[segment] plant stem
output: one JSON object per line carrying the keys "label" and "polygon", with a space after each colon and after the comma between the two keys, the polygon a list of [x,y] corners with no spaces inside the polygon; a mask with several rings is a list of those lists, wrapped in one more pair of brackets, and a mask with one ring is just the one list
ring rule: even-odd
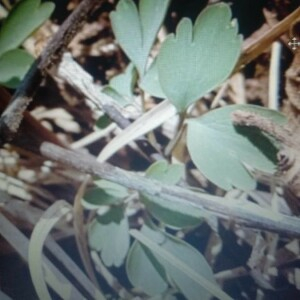
{"label": "plant stem", "polygon": [[87,186],[90,181],[91,177],[90,175],[86,175],[85,179],[81,184],[76,194],[74,201],[73,210],[74,214],[73,223],[75,234],[75,238],[77,247],[82,261],[85,269],[90,279],[96,287],[100,290],[96,276],[93,269],[90,257],[89,252],[87,241],[87,236],[84,224],[83,208],[81,202],[81,200],[83,197]]}
{"label": "plant stem", "polygon": [[168,157],[169,157],[178,143],[183,134],[185,129],[185,125],[184,122],[186,118],[186,111],[185,111],[179,115],[179,122],[177,130],[177,132],[174,138],[170,140],[169,144],[166,147],[165,152],[165,156]]}

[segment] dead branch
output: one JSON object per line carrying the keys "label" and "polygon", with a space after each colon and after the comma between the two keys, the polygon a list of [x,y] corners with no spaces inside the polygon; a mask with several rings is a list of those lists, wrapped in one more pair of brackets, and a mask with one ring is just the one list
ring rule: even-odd
{"label": "dead branch", "polygon": [[64,22],[57,33],[53,37],[51,41],[47,45],[40,56],[31,67],[24,79],[10,101],[10,103],[2,115],[0,121],[0,143],[4,143],[12,140],[16,134],[23,117],[24,112],[32,100],[35,93],[42,81],[48,69],[59,61],[63,51],[81,27],[89,14],[102,3],[102,1],[92,0],[83,0],[68,18]]}
{"label": "dead branch", "polygon": [[81,172],[97,176],[124,186],[147,194],[151,196],[160,197],[168,201],[175,203],[180,203],[184,202],[193,207],[204,210],[204,216],[209,213],[213,214],[222,219],[229,220],[234,220],[237,224],[259,229],[266,230],[286,235],[295,236],[300,236],[300,220],[295,217],[290,217],[275,213],[251,203],[246,202],[240,203],[235,199],[223,201],[221,198],[205,194],[197,193],[175,186],[164,185],[157,181],[149,179],[121,169],[106,163],[98,163],[94,157],[90,155],[82,155],[82,153],[72,150],[67,150],[46,142],[41,145],[40,152],[46,157],[56,162],[61,163]]}
{"label": "dead branch", "polygon": [[240,110],[236,110],[238,111],[233,112],[231,116],[234,125],[252,127],[258,128],[264,132],[269,134],[274,137],[280,142],[286,146],[296,148],[295,140],[292,136],[293,134],[289,127],[284,126],[280,126],[276,124],[271,120],[252,112]]}
{"label": "dead branch", "polygon": [[[101,92],[101,87],[95,84],[91,75],[86,72],[71,56],[69,53],[65,53],[62,58],[62,60],[58,68],[57,76],[64,80],[74,88],[74,89],[82,94],[97,107],[105,112],[111,120],[117,124],[121,129],[124,129],[130,125],[131,121],[124,116],[124,111],[118,106],[115,103],[109,96]],[[141,137],[135,141],[137,145],[144,154],[146,158],[150,159],[152,161],[164,159],[157,149],[144,137]]]}

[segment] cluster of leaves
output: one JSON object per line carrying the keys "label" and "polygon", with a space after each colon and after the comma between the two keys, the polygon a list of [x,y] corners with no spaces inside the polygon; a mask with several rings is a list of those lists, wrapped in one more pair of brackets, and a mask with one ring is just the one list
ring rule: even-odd
{"label": "cluster of leaves", "polygon": [[16,88],[30,67],[34,60],[34,58],[25,50],[19,47],[29,35],[30,35],[49,18],[54,9],[54,4],[51,2],[45,2],[41,4],[41,0],[24,0],[15,5],[14,7],[2,24],[0,32],[0,83],[5,86],[12,88]]}
{"label": "cluster of leaves", "polygon": [[[179,114],[185,112],[187,108],[223,82],[231,73],[239,57],[241,46],[241,36],[237,34],[237,26],[235,21],[231,21],[231,12],[229,6],[223,3],[207,7],[199,16],[193,26],[190,20],[185,18],[177,25],[176,35],[171,34],[165,39],[158,54],[149,66],[149,55],[154,39],[163,19],[167,9],[166,0],[162,6],[160,1],[140,1],[139,11],[132,0],[121,0],[118,5],[116,11],[111,14],[112,26],[118,42],[131,61],[125,73],[117,76],[112,79],[108,88],[110,95],[118,95],[117,100],[123,99],[123,104],[133,99],[133,89],[137,84],[140,89],[156,97],[168,99],[175,107]],[[242,134],[231,124],[231,113],[241,109],[253,112],[271,119],[274,123],[281,124],[285,122],[284,116],[275,111],[249,105],[234,105],[213,111],[202,117],[186,120],[188,134],[187,147],[194,163],[209,180],[226,190],[236,187],[245,190],[250,190],[254,188],[256,182],[249,173],[245,165],[252,165],[259,170],[272,173],[275,169],[276,161],[275,155],[276,149],[268,153],[264,149],[272,142],[258,130],[248,129],[243,130]],[[218,144],[222,144],[222,151],[218,151]],[[252,138],[256,135],[256,141]]]}
{"label": "cluster of leaves", "polygon": [[[179,290],[188,299],[199,299],[200,294],[202,299],[210,299],[211,294],[216,294],[218,290],[212,271],[202,254],[187,243],[164,232],[157,227],[147,218],[140,232],[148,243],[134,236],[137,240],[130,246],[130,233],[127,209],[123,204],[125,199],[130,197],[130,192],[123,187],[103,180],[96,180],[96,186],[86,194],[83,200],[84,207],[88,209],[95,209],[98,213],[96,219],[90,224],[88,234],[90,247],[100,253],[102,261],[109,267],[113,266],[120,267],[126,258],[126,269],[128,277],[133,286],[150,296],[157,296],[163,294],[168,295],[168,299],[177,299],[172,297],[173,292],[168,289],[169,285]],[[199,225],[202,221],[202,212],[184,204],[171,206],[162,198],[152,197],[142,194],[140,199],[152,216],[171,229],[188,228]],[[183,167],[178,165],[169,165],[164,160],[151,165],[146,172],[146,176],[169,184],[176,184],[183,175]],[[170,261],[161,255],[165,250],[171,255]],[[104,205],[110,205],[108,211],[103,212]],[[155,247],[159,247],[159,252],[155,251]],[[187,270],[182,268],[182,264],[186,266]]]}
{"label": "cluster of leaves", "polygon": [[[164,19],[170,1],[152,0],[140,0],[138,8],[132,0],[120,0],[115,11],[111,13],[112,28],[119,44],[131,61],[124,73],[114,77],[103,91],[124,105],[130,103],[134,97],[133,91],[136,86],[155,97],[168,99],[180,114],[202,97],[222,83],[232,72],[240,53],[242,37],[238,35],[236,22],[231,20],[231,12],[229,6],[223,3],[210,6],[200,13],[194,25],[186,17],[178,24],[176,34],[170,34],[164,41],[156,57],[151,58],[150,53],[159,29]],[[96,187],[88,191],[83,200],[84,208],[97,211],[97,217],[90,225],[88,234],[90,247],[99,252],[104,263],[108,266],[121,266],[126,259],[127,275],[132,285],[155,299],[174,299],[173,292],[180,292],[188,299],[208,299],[213,295],[223,299],[228,299],[227,295],[221,292],[215,283],[211,269],[201,254],[187,243],[166,233],[154,225],[146,214],[145,223],[138,234],[130,230],[128,218],[130,208],[125,203],[132,193],[123,187],[101,180],[95,180]],[[237,130],[231,121],[231,114],[236,110],[247,110],[271,119],[278,124],[284,123],[285,119],[282,115],[271,110],[249,105],[234,105],[212,111],[201,117],[187,120],[187,148],[194,163],[208,179],[225,190],[229,190],[235,187],[245,190],[253,189],[256,183],[249,172],[248,167],[272,173],[275,169],[277,148],[272,139],[258,130],[254,129]],[[201,210],[195,210],[184,204],[171,205],[163,199],[142,194],[140,198],[148,213],[161,224],[172,229],[192,228],[199,225],[205,216]],[[166,184],[176,184],[183,175],[183,167],[179,165],[169,165],[164,161],[153,164],[146,172],[146,176],[160,181]],[[130,247],[130,234],[136,239]]]}

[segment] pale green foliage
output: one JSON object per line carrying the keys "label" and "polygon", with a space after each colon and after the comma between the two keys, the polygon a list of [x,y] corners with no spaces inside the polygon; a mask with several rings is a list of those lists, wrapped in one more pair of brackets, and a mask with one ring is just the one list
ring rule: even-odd
{"label": "pale green foliage", "polygon": [[188,106],[222,83],[231,73],[240,54],[241,43],[242,39],[237,33],[237,29],[236,22],[231,22],[231,11],[227,4],[222,3],[207,8],[199,15],[193,28],[192,21],[186,18],[179,23],[176,32],[176,36],[172,34],[165,40],[159,53],[157,58],[159,79],[161,87],[166,96],[176,107],[180,112],[185,110]]}
{"label": "pale green foliage", "polygon": [[86,192],[84,197],[82,201],[82,205],[87,209],[97,209],[104,205],[114,205],[121,204],[124,198],[128,196],[128,192],[126,188],[115,183],[104,180],[98,180],[93,183],[97,186],[90,189]]}
{"label": "pale green foliage", "polygon": [[[171,203],[159,197],[151,197],[147,195],[143,195],[141,199],[145,205],[148,211],[157,219],[169,227],[176,228],[180,228],[191,227],[199,225],[202,221],[202,213],[200,209],[196,209],[184,203]],[[182,178],[184,173],[184,169],[182,165],[170,165],[165,161],[159,161],[150,166],[146,172],[146,176],[157,180],[163,183],[168,184],[176,184]]]}
{"label": "pale green foliage", "polygon": [[184,166],[180,164],[178,164],[168,165],[167,161],[162,160],[154,163],[150,166],[146,172],[147,177],[156,179],[157,180],[164,183],[169,184],[176,184],[183,177],[184,173]]}
{"label": "pale green foliage", "polygon": [[[209,300],[212,295],[206,291],[211,289],[208,286],[204,287],[194,276],[192,272],[187,274],[181,267],[182,264],[202,276],[208,281],[217,289],[218,289],[214,279],[212,271],[205,259],[197,250],[185,242],[168,234],[164,233],[153,227],[143,226],[141,233],[152,242],[146,246],[142,245],[138,242],[134,243],[128,255],[126,266],[129,279],[134,286],[140,288],[149,295],[153,295],[156,293],[162,293],[166,287],[166,281],[179,288],[180,292],[188,299],[195,300]],[[151,245],[152,244],[157,245],[167,252],[171,254],[169,260],[163,259],[164,255],[159,255]],[[176,259],[171,258],[176,256]]]}
{"label": "pale green foliage", "polygon": [[54,9],[54,4],[50,2],[46,2],[42,4],[40,0],[23,0],[18,3],[13,9],[10,13],[8,17],[1,28],[0,35],[0,55],[9,50],[19,47],[21,44],[30,34],[47,20]]}
{"label": "pale green foliage", "polygon": [[88,232],[88,238],[89,244],[92,249],[97,251],[101,253],[101,258],[105,265],[109,267],[114,266],[118,267],[122,265],[125,258],[127,254],[129,247],[129,228],[128,221],[121,206],[111,207],[109,211],[105,214],[96,218],[90,225]]}
{"label": "pale green foliage", "polygon": [[244,190],[250,190],[255,188],[256,182],[245,166],[249,166],[255,169],[271,173],[275,172],[277,150],[273,143],[269,138],[256,128],[237,128],[232,124],[231,117],[232,112],[240,109],[253,112],[271,119],[275,123],[282,124],[285,120],[284,116],[275,111],[251,105],[233,105],[211,111],[203,116],[188,121],[187,146],[192,159],[195,164],[208,179],[224,189],[228,190],[234,187]]}
{"label": "pale green foliage", "polygon": [[110,18],[111,16],[112,27],[118,41],[124,51],[134,64],[138,70],[140,75],[144,74],[149,54],[158,31],[164,18],[168,6],[170,1],[168,0],[141,0],[139,3],[139,10],[132,0],[122,0],[118,3],[116,11],[111,13]]}
{"label": "pale green foliage", "polygon": [[89,246],[100,253],[102,259],[106,266],[115,266],[119,267],[123,262],[125,257],[126,257],[129,246],[129,226],[127,218],[124,213],[123,201],[129,194],[127,189],[122,186],[106,180],[97,180],[93,183],[97,186],[93,188],[86,193],[82,202],[83,206],[87,209],[97,210],[98,212],[109,204],[108,211],[97,216],[95,220],[89,225],[88,236]]}
{"label": "pale green foliage", "polygon": [[151,95],[160,98],[166,98],[166,96],[163,91],[160,84],[159,79],[157,64],[157,60],[155,60],[151,65],[147,71],[147,72],[143,78],[142,78],[139,86],[145,91]]}
{"label": "pale green foliage", "polygon": [[128,98],[132,98],[133,96],[133,88],[136,81],[136,72],[133,64],[131,63],[130,63],[123,74],[119,74],[119,75],[114,77],[110,82],[110,86],[120,93],[121,94],[127,96]]}
{"label": "pale green foliage", "polygon": [[19,84],[21,77],[22,79],[30,67],[34,60],[34,58],[27,52],[22,49],[14,49],[4,53],[0,58],[0,82],[6,86],[12,88],[16,87]]}
{"label": "pale green foliage", "polygon": [[34,59],[29,54],[25,54],[25,52],[20,50],[16,50],[30,34],[45,22],[49,17],[53,11],[55,6],[52,2],[45,2],[41,4],[41,0],[22,0],[17,4],[9,14],[2,26],[0,32],[0,80],[1,84],[11,87],[16,87],[27,71]]}
{"label": "pale green foliage", "polygon": [[126,267],[127,271],[128,278],[133,286],[140,289],[148,295],[151,296],[155,296],[164,293],[168,287],[168,285],[165,272],[163,268],[159,263],[153,254],[139,243],[140,242],[135,241],[132,245],[130,250],[128,254]]}
{"label": "pale green foliage", "polygon": [[108,86],[104,87],[102,91],[113,98],[119,105],[124,106],[132,102],[133,100],[133,90],[137,80],[137,73],[133,63],[130,63],[127,67],[124,73],[119,74],[111,79]]}
{"label": "pale green foliage", "polygon": [[[198,17],[194,25],[189,19],[183,19],[179,24],[175,34],[169,35],[163,43],[159,53],[150,66],[146,65],[157,33],[163,21],[169,2],[161,0],[140,0],[138,9],[132,0],[120,0],[115,12],[111,13],[112,26],[118,42],[131,61],[125,72],[112,79],[106,91],[123,103],[127,103],[134,97],[133,92],[136,83],[143,90],[157,97],[168,98],[180,114],[185,111],[189,106],[222,83],[231,73],[239,57],[242,39],[237,32],[237,25],[231,18],[231,12],[229,6],[223,3],[209,6]],[[216,284],[210,267],[201,253],[183,241],[157,229],[148,219],[149,215],[167,227],[175,229],[192,227],[200,224],[205,216],[201,210],[182,203],[171,203],[161,198],[142,194],[140,198],[149,214],[144,219],[145,223],[140,232],[136,230],[129,230],[122,203],[129,194],[128,190],[123,191],[117,186],[103,185],[88,192],[83,203],[88,208],[96,209],[103,205],[110,205],[110,212],[94,221],[89,231],[89,240],[90,246],[100,252],[105,264],[120,266],[126,255],[129,245],[129,232],[136,239],[128,252],[126,263],[127,275],[132,285],[155,299],[161,299],[170,292],[169,287],[173,287],[184,295],[187,300],[210,299],[212,295],[222,299],[230,299]],[[273,172],[275,168],[277,149],[272,139],[256,129],[234,127],[231,120],[231,113],[238,109],[245,109],[272,119],[276,123],[282,124],[285,120],[281,114],[265,109],[247,105],[241,106],[236,105],[227,107],[210,112],[199,118],[187,120],[187,146],[193,162],[207,178],[224,189],[238,188],[248,190],[255,187],[255,182],[248,170],[249,166],[262,171]],[[184,176],[184,168],[179,165],[169,165],[163,160],[150,166],[144,176],[173,186]],[[150,117],[146,121],[157,122],[158,116],[154,110],[155,120]],[[147,127],[144,123],[134,128],[135,132],[142,126]]]}

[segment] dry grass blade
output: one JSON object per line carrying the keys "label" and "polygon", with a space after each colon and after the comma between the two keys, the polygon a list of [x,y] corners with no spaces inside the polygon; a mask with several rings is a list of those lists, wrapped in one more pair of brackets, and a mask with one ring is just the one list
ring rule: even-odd
{"label": "dry grass blade", "polygon": [[[7,241],[18,253],[24,260],[24,261],[28,261],[28,254],[29,242],[25,235],[14,226],[4,215],[0,214],[0,233]],[[68,280],[52,263],[52,262],[45,257],[43,257],[44,263],[56,278],[58,281],[69,284],[71,283]],[[72,289],[72,294],[74,297],[74,299],[83,299],[81,294],[74,285]],[[56,288],[52,284],[51,280],[47,282],[52,288]]]}
{"label": "dry grass blade", "polygon": [[47,210],[46,211],[36,225],[32,233],[29,245],[29,249],[28,258],[29,268],[31,276],[36,292],[40,299],[51,300],[51,297],[46,284],[46,278],[51,281],[55,291],[64,299],[70,299],[71,295],[72,286],[68,284],[54,280],[56,279],[46,265],[43,266],[42,255],[43,247],[48,234],[57,222],[65,215],[70,212],[70,207],[63,201],[58,201]]}
{"label": "dry grass blade", "polygon": [[[47,299],[51,300],[51,296],[48,292],[45,280],[48,280],[52,282],[52,286],[56,292],[64,299],[71,299],[72,297],[73,285],[59,281],[53,274],[45,264],[44,266],[45,276],[43,272],[42,253],[43,246],[50,231],[60,219],[70,212],[71,208],[69,204],[62,200],[55,203],[47,209],[36,225],[32,233],[29,246],[29,252],[28,256],[29,260],[29,267],[33,283],[40,299]],[[89,286],[88,294],[92,292],[92,298],[103,300],[105,298],[100,291],[94,288],[91,291]],[[62,258],[62,252],[52,244],[52,248],[55,252],[59,251],[59,257]],[[74,270],[74,266],[69,259],[64,261]],[[86,281],[84,276],[83,280]]]}
{"label": "dry grass blade", "polygon": [[137,138],[147,133],[156,128],[172,117],[176,114],[176,109],[169,101],[165,100],[154,108],[146,113],[141,117],[134,122],[121,132],[121,134],[117,136],[104,148],[100,154],[98,161],[105,161],[109,158],[124,146],[133,141]]}
{"label": "dry grass blade", "polygon": [[5,294],[5,293],[0,290],[0,299],[5,300],[11,300],[11,298]]}

